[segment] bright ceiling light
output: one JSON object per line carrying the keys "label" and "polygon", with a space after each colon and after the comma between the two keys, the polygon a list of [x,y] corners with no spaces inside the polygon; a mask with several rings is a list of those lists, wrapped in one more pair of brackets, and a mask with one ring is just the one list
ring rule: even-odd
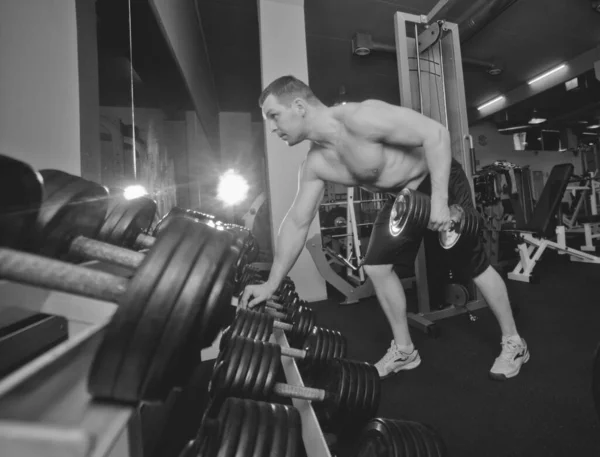
{"label": "bright ceiling light", "polygon": [[235,205],[246,199],[249,189],[249,185],[245,178],[233,170],[231,169],[225,172],[220,178],[217,193],[217,198],[227,205]]}
{"label": "bright ceiling light", "polygon": [[492,100],[482,105],[477,108],[478,110],[482,110],[487,107],[500,101],[504,100],[506,98],[503,96],[498,96]]}
{"label": "bright ceiling light", "polygon": [[124,190],[123,195],[125,199],[130,200],[144,196],[149,194],[148,193],[147,191],[143,186],[139,185],[133,185],[126,187]]}
{"label": "bright ceiling light", "polygon": [[533,84],[553,74],[566,67],[566,64],[562,64],[544,73],[529,81],[528,82],[529,85]]}

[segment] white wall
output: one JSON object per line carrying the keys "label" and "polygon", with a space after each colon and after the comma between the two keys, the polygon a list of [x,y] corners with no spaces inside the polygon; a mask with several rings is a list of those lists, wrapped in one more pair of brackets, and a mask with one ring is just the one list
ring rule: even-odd
{"label": "white wall", "polygon": [[25,161],[37,168],[57,168],[75,174],[81,173],[80,148],[79,92],[77,49],[77,32],[75,0],[1,0],[0,5],[0,153],[12,156]]}

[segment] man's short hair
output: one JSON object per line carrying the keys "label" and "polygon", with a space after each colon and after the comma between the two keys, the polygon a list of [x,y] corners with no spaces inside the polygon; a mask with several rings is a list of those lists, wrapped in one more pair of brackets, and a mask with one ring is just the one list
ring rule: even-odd
{"label": "man's short hair", "polygon": [[259,98],[259,107],[262,107],[267,97],[272,94],[276,97],[281,104],[290,104],[294,99],[299,97],[304,99],[311,104],[318,102],[318,98],[314,94],[308,85],[302,81],[291,75],[288,75],[277,78],[264,89]]}

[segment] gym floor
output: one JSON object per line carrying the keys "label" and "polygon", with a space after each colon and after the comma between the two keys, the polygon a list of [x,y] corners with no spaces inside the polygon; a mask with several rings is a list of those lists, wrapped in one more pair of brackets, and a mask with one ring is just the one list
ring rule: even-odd
{"label": "gym floor", "polygon": [[[432,339],[417,330],[410,330],[423,361],[417,369],[399,374],[382,382],[382,395],[379,416],[419,421],[430,424],[440,433],[448,448],[448,456],[467,457],[509,457],[600,456],[600,421],[596,416],[591,393],[592,356],[600,340],[600,266],[570,262],[548,251],[538,266],[540,284],[530,284],[507,280],[511,300],[520,307],[517,324],[531,351],[531,358],[517,377],[504,382],[491,381],[486,374],[500,351],[500,333],[495,319],[488,308],[475,312],[479,319],[473,323],[465,315],[438,321],[441,332],[439,339]],[[348,339],[348,357],[375,363],[389,347],[392,336],[383,312],[374,299],[355,305],[340,305],[329,302],[315,303],[319,325],[339,329]],[[352,448],[354,443],[346,443],[343,448]]]}
{"label": "gym floor", "polygon": [[[417,368],[383,381],[379,416],[423,422],[433,426],[445,441],[449,457],[594,457],[600,455],[600,420],[596,417],[591,391],[592,357],[600,338],[600,266],[570,262],[552,252],[546,252],[537,267],[541,283],[533,284],[507,281],[511,300],[521,308],[516,320],[521,333],[528,342],[532,356],[517,377],[504,382],[491,381],[487,373],[500,350],[500,333],[495,319],[488,308],[477,311],[478,320],[472,323],[466,315],[439,321],[440,337],[433,339],[416,330],[410,330],[424,362]],[[348,358],[375,362],[385,353],[392,337],[386,320],[376,300],[370,299],[356,305],[340,305],[333,300],[312,304],[318,315],[318,325],[340,330],[348,340]],[[146,442],[152,456],[177,455],[180,448],[196,431],[206,404],[206,391],[212,368],[212,362],[204,362],[197,370],[185,394],[175,404],[163,435],[150,437],[160,442]],[[340,442],[337,457],[355,457],[356,443]]]}

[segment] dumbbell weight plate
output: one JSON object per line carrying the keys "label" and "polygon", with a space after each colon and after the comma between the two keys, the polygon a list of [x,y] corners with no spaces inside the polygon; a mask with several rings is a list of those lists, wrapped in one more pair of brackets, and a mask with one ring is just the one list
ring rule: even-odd
{"label": "dumbbell weight plate", "polygon": [[80,235],[90,238],[95,238],[105,218],[108,205],[108,192],[104,187],[57,170],[41,170],[40,173],[44,179],[45,199],[40,210],[36,224],[36,231],[39,235],[35,249],[39,254],[57,258],[64,258],[68,252],[71,240],[76,235]]}
{"label": "dumbbell weight plate", "polygon": [[287,447],[287,440],[288,418],[285,410],[278,408],[275,414],[275,420],[278,425],[275,429],[272,437],[271,450],[270,456],[285,456]]}
{"label": "dumbbell weight plate", "polygon": [[[210,331],[221,327],[214,324],[209,331],[207,324],[221,321],[215,315],[221,307],[215,306],[215,294],[227,296],[223,291],[223,282],[221,277],[214,281],[215,274],[223,274],[219,270],[220,264],[213,259],[221,259],[231,255],[230,245],[231,241],[228,235],[217,232],[208,232],[203,230],[196,239],[202,248],[187,277],[166,324],[156,351],[153,356],[142,390],[148,398],[161,398],[167,395],[171,386],[179,384],[190,377],[199,360],[200,348],[211,344]],[[202,342],[197,340],[197,335],[206,335]],[[189,278],[202,278],[202,281],[194,281]],[[210,293],[212,297],[206,297]]]}
{"label": "dumbbell weight plate", "polygon": [[[154,285],[157,284],[181,240],[180,237],[169,236],[163,238],[148,254],[138,269],[137,274],[129,285],[120,305],[121,312],[117,312],[112,316],[111,324],[106,328],[104,338],[97,352],[91,368],[88,387],[93,396],[97,398],[112,398],[114,385],[117,379],[122,361],[122,356],[130,341],[140,320],[146,304],[154,290]],[[143,281],[135,281],[135,278],[144,278]]]}
{"label": "dumbbell weight plate", "polygon": [[0,155],[0,245],[17,249],[26,249],[30,241],[31,229],[35,224],[38,217],[39,209],[44,199],[44,190],[41,175],[24,162],[5,156]]}
{"label": "dumbbell weight plate", "polygon": [[[155,284],[152,293],[145,304],[138,323],[126,348],[122,348],[124,360],[129,361],[121,365],[113,390],[113,397],[131,401],[136,401],[142,394],[141,389],[144,383],[147,371],[167,323],[176,304],[180,293],[204,245],[202,238],[203,233],[182,226],[181,231],[174,238],[179,238],[179,242],[169,262],[170,268],[160,264],[156,267],[162,270],[158,280]],[[180,268],[172,268],[174,264],[182,266]],[[151,379],[146,382],[153,383]]]}
{"label": "dumbbell weight plate", "polygon": [[109,204],[107,217],[101,227],[97,237],[101,241],[132,249],[136,249],[136,239],[140,233],[144,233],[148,230],[152,223],[157,210],[157,206],[155,201],[147,197],[141,197],[130,200],[126,200],[123,196],[113,196]]}
{"label": "dumbbell weight plate", "polygon": [[251,457],[261,457],[270,456],[271,441],[271,437],[274,433],[275,425],[275,408],[272,403],[258,402],[259,410],[259,428],[257,438],[254,447],[254,451]]}

